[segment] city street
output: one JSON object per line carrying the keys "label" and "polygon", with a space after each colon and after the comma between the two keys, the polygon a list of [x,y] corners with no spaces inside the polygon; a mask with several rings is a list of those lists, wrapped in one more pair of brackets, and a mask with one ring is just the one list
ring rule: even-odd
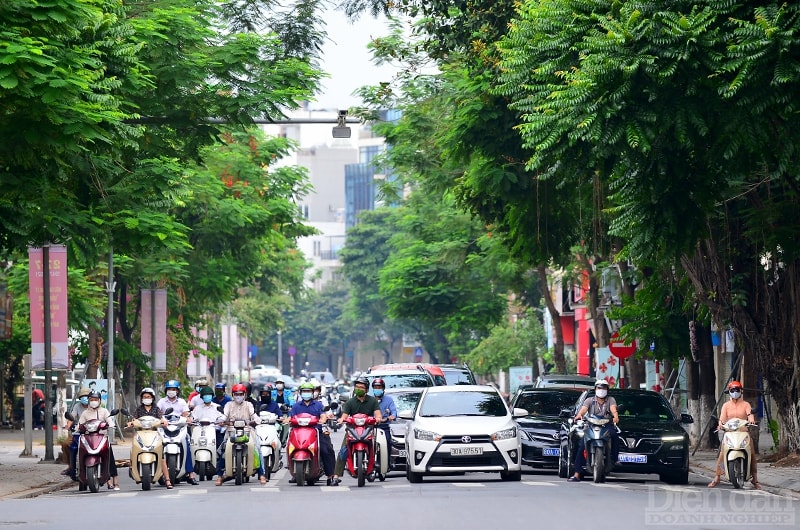
{"label": "city street", "polygon": [[[104,490],[96,494],[77,492],[77,486],[34,498],[0,501],[0,527],[65,528],[96,518],[98,524],[119,530],[138,529],[143,525],[249,525],[254,522],[279,521],[281,525],[303,524],[304,519],[315,525],[376,525],[385,530],[427,528],[485,529],[529,524],[545,528],[608,526],[616,529],[663,528],[670,526],[711,529],[737,527],[750,529],[767,528],[796,528],[800,517],[800,501],[792,497],[748,489],[735,491],[727,483],[713,490],[707,489],[708,477],[692,474],[688,486],[669,486],[658,481],[656,476],[618,475],[599,486],[590,482],[568,483],[551,472],[526,470],[520,483],[502,482],[497,474],[474,474],[437,478],[425,477],[423,484],[410,484],[402,474],[393,474],[383,483],[376,481],[358,489],[353,478],[346,476],[339,487],[300,487],[288,483],[289,475],[283,468],[266,487],[253,480],[239,487],[231,481],[217,488],[209,481],[196,486],[182,484],[169,491],[157,486],[146,493],[128,477],[127,468],[120,468],[120,492]],[[333,436],[337,448],[342,435],[341,431]]]}

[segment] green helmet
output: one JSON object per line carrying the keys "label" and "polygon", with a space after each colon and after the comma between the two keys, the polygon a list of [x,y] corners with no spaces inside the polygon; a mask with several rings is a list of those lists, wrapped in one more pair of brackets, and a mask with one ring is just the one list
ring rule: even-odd
{"label": "green helmet", "polygon": [[308,382],[302,382],[304,383],[300,384],[299,389],[300,391],[305,390],[314,390],[314,386],[312,383]]}

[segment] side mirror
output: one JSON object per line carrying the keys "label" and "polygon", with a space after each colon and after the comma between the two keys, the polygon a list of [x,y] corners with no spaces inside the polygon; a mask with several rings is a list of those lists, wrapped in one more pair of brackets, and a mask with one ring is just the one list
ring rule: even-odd
{"label": "side mirror", "polygon": [[169,407],[164,411],[163,415],[168,415],[172,414],[174,409],[172,407]]}
{"label": "side mirror", "polygon": [[111,410],[110,413],[111,416],[115,416],[115,415],[119,414],[120,410],[120,409],[115,408]]}
{"label": "side mirror", "polygon": [[70,421],[74,422],[75,420],[74,416],[72,415],[70,411],[66,411],[64,415],[64,418]]}
{"label": "side mirror", "polygon": [[338,402],[335,402],[335,401],[331,403],[329,408],[335,410],[339,408],[339,406]]}
{"label": "side mirror", "polygon": [[263,412],[268,410],[268,409],[267,405],[261,405],[259,408],[259,412]]}
{"label": "side mirror", "polygon": [[[217,409],[219,411],[217,412],[224,413],[224,407],[221,405],[217,405]],[[171,409],[167,409],[170,411],[171,411]]]}
{"label": "side mirror", "polygon": [[528,411],[525,409],[515,407],[512,412],[512,416],[515,418],[519,418],[524,417],[528,415]]}
{"label": "side mirror", "polygon": [[401,419],[408,420],[413,420],[413,413],[409,411],[405,411],[403,412],[399,412],[397,416]]}
{"label": "side mirror", "polygon": [[685,413],[681,413],[680,423],[685,424],[690,424],[694,423],[693,416],[689,414]]}
{"label": "side mirror", "polygon": [[560,410],[559,417],[563,419],[568,418],[572,416],[572,410],[569,408],[565,408]]}
{"label": "side mirror", "polygon": [[331,407],[329,406],[325,406],[323,409],[324,412],[327,412],[331,410]]}
{"label": "side mirror", "polygon": [[119,410],[123,415],[127,416],[131,416],[128,410],[124,408],[123,408]]}

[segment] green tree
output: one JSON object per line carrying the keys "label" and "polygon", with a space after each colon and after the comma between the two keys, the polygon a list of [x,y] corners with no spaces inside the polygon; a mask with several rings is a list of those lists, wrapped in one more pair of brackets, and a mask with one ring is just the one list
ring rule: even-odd
{"label": "green tree", "polygon": [[507,371],[509,367],[518,366],[533,365],[535,374],[538,359],[544,356],[546,349],[546,335],[541,323],[529,311],[515,322],[506,319],[492,328],[490,334],[464,358],[476,374],[486,376],[494,379],[500,371]]}

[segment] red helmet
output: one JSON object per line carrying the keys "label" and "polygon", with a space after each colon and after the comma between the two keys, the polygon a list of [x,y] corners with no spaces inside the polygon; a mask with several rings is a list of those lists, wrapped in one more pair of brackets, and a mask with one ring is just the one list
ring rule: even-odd
{"label": "red helmet", "polygon": [[231,390],[232,394],[241,393],[246,394],[247,390],[245,385],[240,383],[238,383],[233,385]]}
{"label": "red helmet", "polygon": [[734,380],[729,383],[727,388],[729,391],[735,388],[741,390],[743,385],[739,382]]}
{"label": "red helmet", "polygon": [[385,388],[385,382],[382,378],[378,377],[379,378],[375,378],[372,382],[372,387],[375,388],[376,386],[380,386],[384,388]]}

